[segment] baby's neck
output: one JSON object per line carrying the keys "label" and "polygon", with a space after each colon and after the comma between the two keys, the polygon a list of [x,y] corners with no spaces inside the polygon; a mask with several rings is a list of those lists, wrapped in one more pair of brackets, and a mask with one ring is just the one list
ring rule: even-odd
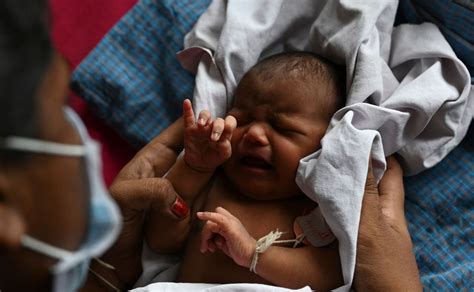
{"label": "baby's neck", "polygon": [[308,198],[303,194],[305,193],[300,192],[293,194],[287,194],[289,195],[282,198],[273,198],[269,197],[265,198],[259,198],[254,194],[247,193],[243,191],[234,184],[227,176],[224,171],[218,171],[215,177],[215,183],[220,184],[224,188],[233,193],[239,200],[246,201],[257,201],[261,202],[272,201],[297,201]]}

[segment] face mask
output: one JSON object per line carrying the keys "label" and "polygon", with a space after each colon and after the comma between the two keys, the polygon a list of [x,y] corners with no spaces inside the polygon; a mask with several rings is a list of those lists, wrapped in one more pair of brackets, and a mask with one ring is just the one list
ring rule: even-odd
{"label": "face mask", "polygon": [[99,256],[109,248],[118,236],[121,226],[121,219],[119,209],[106,190],[101,173],[101,164],[99,144],[90,138],[84,125],[75,112],[69,108],[65,108],[65,115],[79,133],[84,145],[72,145],[27,138],[10,136],[2,140],[0,147],[20,151],[39,153],[64,156],[83,157],[86,165],[91,197],[90,199],[88,228],[85,240],[78,251],[68,251],[51,245],[24,234],[21,244],[26,248],[49,257],[60,260],[50,269],[53,276],[53,291],[76,291],[81,287],[86,277],[91,258]]}

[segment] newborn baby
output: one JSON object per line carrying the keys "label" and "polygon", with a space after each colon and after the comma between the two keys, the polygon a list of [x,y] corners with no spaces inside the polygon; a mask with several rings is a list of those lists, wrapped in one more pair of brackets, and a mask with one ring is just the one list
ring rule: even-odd
{"label": "newborn baby", "polygon": [[343,284],[338,252],[337,241],[323,247],[312,246],[305,238],[296,221],[298,217],[306,214],[318,206],[303,194],[294,181],[300,159],[316,151],[333,115],[344,103],[344,85],[341,81],[334,65],[312,53],[296,52],[278,54],[261,61],[245,74],[236,90],[234,105],[225,119],[212,120],[209,111],[201,111],[196,122],[190,100],[184,101],[183,108],[185,153],[175,164],[166,177],[173,185],[177,192],[192,208],[191,216],[182,221],[171,221],[157,212],[149,213],[146,234],[147,244],[156,252],[175,252],[184,248],[184,254],[178,278],[179,282],[220,283],[265,283],[290,288],[300,288],[308,285],[313,289],[332,289]]}

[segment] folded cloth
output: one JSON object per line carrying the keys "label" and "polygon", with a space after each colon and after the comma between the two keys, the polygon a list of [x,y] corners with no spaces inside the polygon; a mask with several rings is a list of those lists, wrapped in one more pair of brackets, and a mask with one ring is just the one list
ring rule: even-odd
{"label": "folded cloth", "polygon": [[347,290],[351,287],[355,266],[356,244],[362,198],[369,160],[372,159],[375,177],[379,180],[385,168],[385,157],[398,151],[405,174],[415,174],[434,165],[449,153],[462,139],[472,118],[474,94],[471,89],[469,72],[464,64],[458,60],[451,48],[435,25],[431,24],[393,26],[398,1],[356,2],[344,0],[334,1],[320,1],[302,0],[298,2],[279,0],[254,1],[246,0],[214,0],[185,39],[185,50],[179,54],[181,64],[192,72],[197,73],[194,94],[195,110],[209,109],[215,116],[223,116],[230,107],[236,86],[243,75],[260,59],[275,53],[287,50],[312,51],[346,66],[347,88],[346,106],[335,114],[326,135],[321,142],[322,148],[300,161],[296,181],[304,193],[320,205],[322,214],[338,239],[344,284],[339,290]]}
{"label": "folded cloth", "polygon": [[401,0],[399,5],[396,22],[401,23],[414,23],[419,24],[428,21],[436,24],[452,47],[458,58],[462,60],[470,72],[471,76],[471,83],[474,83],[474,1],[466,0]]}

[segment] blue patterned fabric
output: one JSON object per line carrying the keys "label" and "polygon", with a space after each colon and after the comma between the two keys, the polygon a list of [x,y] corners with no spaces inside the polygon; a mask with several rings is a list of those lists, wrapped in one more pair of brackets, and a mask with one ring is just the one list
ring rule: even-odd
{"label": "blue patterned fabric", "polygon": [[434,167],[415,176],[405,178],[406,200],[405,206],[410,233],[412,237],[417,261],[420,271],[422,282],[427,291],[467,291],[474,288],[474,124],[471,124],[470,130],[462,143],[456,148],[442,161]]}
{"label": "blue patterned fabric", "polygon": [[[113,28],[76,70],[73,74],[73,87],[102,118],[132,144],[138,147],[142,146],[158,134],[180,115],[182,99],[191,96],[194,84],[193,76],[181,68],[175,57],[175,53],[181,49],[184,36],[208,5],[211,0],[179,0],[142,0]],[[423,284],[427,289],[437,291],[469,289],[474,285],[474,131],[472,126],[463,143],[454,150],[437,166],[416,176],[406,178],[406,213]],[[472,23],[473,18],[467,19],[460,17],[464,21]]]}
{"label": "blue patterned fabric", "polygon": [[[414,247],[423,285],[427,291],[466,291],[474,289],[474,124],[470,129],[461,145],[452,151],[444,160],[434,167],[416,176],[406,178],[406,209],[410,232],[414,243]],[[471,76],[471,83],[474,83],[474,2],[469,0],[401,0],[397,16],[397,23],[421,23],[427,21],[437,24],[457,55],[464,63],[470,72]]]}
{"label": "blue patterned fabric", "polygon": [[436,24],[452,47],[458,58],[462,60],[470,72],[471,78],[471,83],[474,83],[474,1],[470,0],[400,0],[397,16],[397,23],[410,23],[417,24],[428,21]]}
{"label": "blue patterned fabric", "polygon": [[191,28],[209,4],[211,0],[142,0],[135,5],[108,33],[99,44],[74,71],[72,77],[72,89],[82,96],[96,113],[130,143],[138,148],[144,145],[180,116],[182,100],[192,96],[194,84],[194,77],[182,68],[175,57],[175,53],[182,49],[184,36]]}

